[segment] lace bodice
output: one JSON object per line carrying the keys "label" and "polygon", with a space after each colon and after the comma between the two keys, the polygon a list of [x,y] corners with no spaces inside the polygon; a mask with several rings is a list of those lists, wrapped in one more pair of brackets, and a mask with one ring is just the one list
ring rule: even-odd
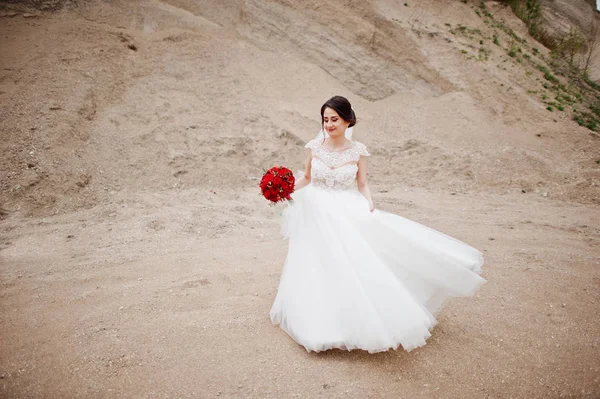
{"label": "lace bodice", "polygon": [[341,190],[350,189],[355,187],[356,178],[360,156],[369,156],[365,145],[353,140],[351,146],[346,149],[340,151],[336,151],[329,149],[323,145],[323,138],[317,138],[306,144],[305,148],[310,148],[312,152],[311,173],[311,184],[322,187]]}

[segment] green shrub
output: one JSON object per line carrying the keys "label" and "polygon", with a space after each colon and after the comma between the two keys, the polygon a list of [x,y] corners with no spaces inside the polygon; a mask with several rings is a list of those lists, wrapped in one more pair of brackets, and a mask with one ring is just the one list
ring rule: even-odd
{"label": "green shrub", "polygon": [[600,90],[600,84],[597,83],[593,81],[586,76],[584,76],[584,81],[592,88],[596,90]]}
{"label": "green shrub", "polygon": [[558,83],[559,81],[555,76],[548,72],[547,71],[544,75],[544,78],[552,83]]}
{"label": "green shrub", "polygon": [[600,117],[600,103],[595,103],[597,104],[590,105],[589,108],[593,113]]}

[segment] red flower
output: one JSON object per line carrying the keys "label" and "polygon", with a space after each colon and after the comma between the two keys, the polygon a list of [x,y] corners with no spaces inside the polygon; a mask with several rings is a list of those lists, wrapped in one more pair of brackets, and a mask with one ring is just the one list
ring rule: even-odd
{"label": "red flower", "polygon": [[291,200],[290,194],[294,192],[295,179],[292,173],[288,168],[282,167],[273,167],[264,174],[259,184],[262,194],[265,198],[273,203],[279,202],[285,200]]}

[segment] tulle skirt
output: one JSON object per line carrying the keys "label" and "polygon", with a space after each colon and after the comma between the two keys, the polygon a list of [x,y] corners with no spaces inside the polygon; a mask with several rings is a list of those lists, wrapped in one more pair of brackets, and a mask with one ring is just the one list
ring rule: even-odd
{"label": "tulle skirt", "polygon": [[350,350],[361,349],[373,353],[401,347],[408,351],[423,345],[436,321],[435,316],[447,298],[472,295],[485,281],[479,274],[483,259],[481,252],[456,239],[403,217],[379,210],[369,212],[367,200],[356,190],[337,191],[310,184],[294,194],[294,203],[283,210],[282,233],[289,241],[289,248],[282,272],[276,297],[270,313],[271,321],[279,326],[308,351],[317,352],[334,348]]}

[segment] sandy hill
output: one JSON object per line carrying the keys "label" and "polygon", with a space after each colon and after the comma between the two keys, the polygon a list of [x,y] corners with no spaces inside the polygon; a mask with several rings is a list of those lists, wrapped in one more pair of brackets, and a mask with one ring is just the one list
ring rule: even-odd
{"label": "sandy hill", "polygon": [[[389,179],[374,173],[375,182],[390,185],[408,181],[420,185],[464,187],[499,192],[541,189],[550,196],[588,202],[597,200],[597,139],[562,114],[547,112],[545,104],[529,92],[539,90],[542,72],[516,62],[490,40],[495,34],[506,47],[511,37],[474,15],[477,5],[461,2],[409,4],[387,1],[346,4],[316,2],[242,2],[172,1],[168,2],[116,2],[65,7],[53,14],[4,17],[2,109],[3,120],[2,201],[7,213],[45,215],[94,205],[106,199],[113,190],[159,190],[203,185],[236,190],[272,162],[300,163],[298,147],[318,131],[318,107],[330,95],[338,92],[351,98],[361,120],[356,136],[382,155],[375,160],[375,168],[389,171]],[[502,4],[489,3],[497,19],[531,42],[522,23]]]}

